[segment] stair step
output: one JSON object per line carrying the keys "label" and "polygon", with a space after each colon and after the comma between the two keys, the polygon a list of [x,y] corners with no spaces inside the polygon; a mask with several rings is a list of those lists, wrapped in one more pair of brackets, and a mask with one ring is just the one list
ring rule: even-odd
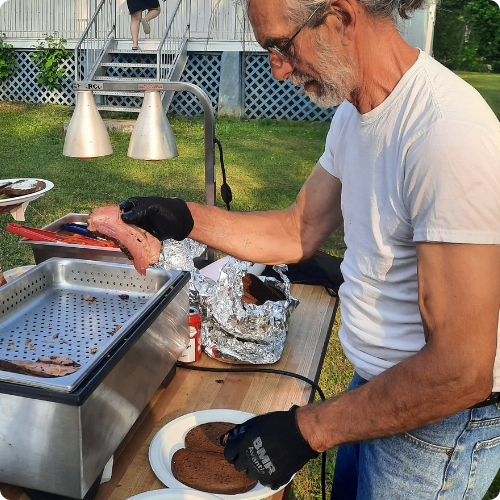
{"label": "stair step", "polygon": [[[111,62],[109,63],[101,63],[102,68],[103,67],[128,68],[156,68],[157,64],[135,63],[119,63]],[[170,68],[174,65],[168,64],[163,64],[162,63],[161,68]]]}
{"label": "stair step", "polygon": [[100,106],[98,105],[97,107],[99,111],[103,111],[124,112],[135,112],[139,113],[141,109],[141,107],[135,107],[115,106],[108,106],[110,105],[104,106]]}
{"label": "stair step", "polygon": [[156,68],[157,64],[136,63],[124,63],[110,62],[108,63],[101,63],[102,68],[103,67],[111,67],[130,68]]}
{"label": "stair step", "polygon": [[132,54],[136,55],[145,54],[157,54],[157,50],[140,50],[120,49],[111,49],[107,51],[107,53],[112,54]]}
{"label": "stair step", "polygon": [[104,81],[127,82],[135,82],[142,83],[157,82],[157,79],[151,78],[147,78],[127,77],[123,77],[101,76],[95,76],[93,79],[96,81]]}
{"label": "stair step", "polygon": [[136,92],[114,91],[106,91],[101,90],[97,91],[93,91],[93,94],[96,95],[117,96],[123,96],[140,97],[144,97],[144,92]]}

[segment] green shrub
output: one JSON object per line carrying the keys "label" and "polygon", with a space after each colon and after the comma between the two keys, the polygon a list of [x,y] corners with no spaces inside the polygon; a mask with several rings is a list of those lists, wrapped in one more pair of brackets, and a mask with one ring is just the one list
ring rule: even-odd
{"label": "green shrub", "polygon": [[65,48],[66,39],[56,39],[57,32],[53,36],[49,35],[45,35],[45,41],[36,47],[36,51],[29,56],[35,63],[39,71],[37,82],[44,85],[49,89],[60,89],[62,86],[62,79],[65,74],[65,69],[63,65],[64,61],[72,57],[72,53]]}
{"label": "green shrub", "polygon": [[4,79],[9,77],[18,65],[15,59],[15,51],[12,45],[10,45],[4,42],[3,37],[3,33],[0,37],[0,79]]}

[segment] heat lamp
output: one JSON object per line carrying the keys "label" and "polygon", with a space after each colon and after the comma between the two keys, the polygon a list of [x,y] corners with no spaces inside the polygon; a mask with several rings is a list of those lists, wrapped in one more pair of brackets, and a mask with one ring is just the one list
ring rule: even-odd
{"label": "heat lamp", "polygon": [[178,156],[178,152],[173,132],[163,107],[159,91],[146,91],[144,97],[143,104],[131,137],[127,154],[130,158],[144,160],[154,161],[174,158]]}
{"label": "heat lamp", "polygon": [[[147,83],[115,81],[78,81],[73,83],[73,89],[76,94],[76,104],[74,113],[69,126],[63,151],[63,155],[81,158],[94,158],[111,154],[112,150],[107,131],[98,111],[93,98],[93,91],[111,91],[144,92],[144,101],[129,146],[128,156],[139,159],[157,160],[177,157],[178,153],[173,133],[160,99],[160,92],[184,91],[193,94],[201,102],[204,113],[205,190],[206,205],[216,206],[216,189],[214,137],[214,111],[208,95],[198,86],[185,82],[163,81]],[[216,249],[207,248],[208,262],[214,262],[217,258]]]}
{"label": "heat lamp", "polygon": [[88,159],[110,155],[113,151],[107,130],[96,106],[92,91],[88,90],[84,91],[77,91],[75,109],[67,131],[63,151],[64,156],[74,157],[84,159]]}

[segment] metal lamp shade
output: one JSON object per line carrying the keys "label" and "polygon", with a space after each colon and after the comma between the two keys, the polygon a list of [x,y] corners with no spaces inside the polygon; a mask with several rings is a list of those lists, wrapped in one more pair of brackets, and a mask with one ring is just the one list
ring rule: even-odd
{"label": "metal lamp shade", "polygon": [[142,107],[129,143],[128,156],[134,159],[149,160],[161,160],[173,158],[178,156],[178,151],[172,129],[169,123],[161,101],[160,91],[146,91]]}
{"label": "metal lamp shade", "polygon": [[106,128],[95,103],[92,91],[77,91],[75,109],[67,131],[63,152],[63,156],[75,157],[85,159],[95,158],[112,154],[113,152],[108,133]]}

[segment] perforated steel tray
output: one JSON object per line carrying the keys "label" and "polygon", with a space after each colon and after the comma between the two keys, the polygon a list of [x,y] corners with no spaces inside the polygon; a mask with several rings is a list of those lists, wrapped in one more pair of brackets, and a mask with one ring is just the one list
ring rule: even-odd
{"label": "perforated steel tray", "polygon": [[134,331],[134,326],[149,314],[159,303],[176,280],[176,271],[168,272],[161,269],[148,269],[145,277],[139,275],[135,269],[130,265],[71,259],[49,259],[6,285],[0,288],[0,359],[34,361],[43,356],[68,356],[82,366],[75,374],[57,378],[42,378],[0,371],[0,380],[9,382],[67,392],[71,392],[104,356],[123,338]]}

